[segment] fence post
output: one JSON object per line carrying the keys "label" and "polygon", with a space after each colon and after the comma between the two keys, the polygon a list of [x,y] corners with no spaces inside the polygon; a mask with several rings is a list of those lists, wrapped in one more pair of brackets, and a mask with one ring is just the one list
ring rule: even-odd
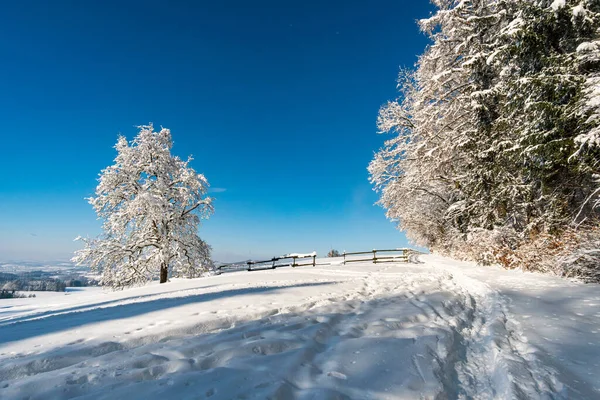
{"label": "fence post", "polygon": [[292,267],[293,267],[297,266],[295,265],[296,257],[295,256],[291,258],[293,258],[293,260]]}
{"label": "fence post", "polygon": [[314,255],[312,256],[313,260],[313,267],[316,266],[316,255]]}
{"label": "fence post", "polygon": [[276,260],[275,259],[271,260],[273,261],[272,268],[273,269],[277,268],[276,267],[275,264]]}
{"label": "fence post", "polygon": [[346,253],[344,249],[343,258],[343,265],[347,264],[346,263],[346,259],[345,261]]}
{"label": "fence post", "polygon": [[253,262],[249,261],[247,262],[248,266],[247,271],[251,271],[251,263]]}
{"label": "fence post", "polygon": [[375,265],[377,260],[376,257],[376,251],[374,248],[373,253],[373,262]]}

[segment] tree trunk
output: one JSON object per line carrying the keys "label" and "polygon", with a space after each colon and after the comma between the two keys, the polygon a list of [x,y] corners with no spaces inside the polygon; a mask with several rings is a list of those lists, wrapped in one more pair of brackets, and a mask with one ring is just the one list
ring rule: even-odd
{"label": "tree trunk", "polygon": [[168,270],[167,266],[161,266],[160,273],[160,282],[161,284],[167,282],[168,276]]}

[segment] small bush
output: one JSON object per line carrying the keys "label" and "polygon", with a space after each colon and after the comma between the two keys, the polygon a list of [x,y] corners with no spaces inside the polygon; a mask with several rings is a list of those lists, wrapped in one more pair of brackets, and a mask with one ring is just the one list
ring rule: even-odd
{"label": "small bush", "polygon": [[338,250],[332,249],[328,252],[327,257],[340,257],[341,255]]}

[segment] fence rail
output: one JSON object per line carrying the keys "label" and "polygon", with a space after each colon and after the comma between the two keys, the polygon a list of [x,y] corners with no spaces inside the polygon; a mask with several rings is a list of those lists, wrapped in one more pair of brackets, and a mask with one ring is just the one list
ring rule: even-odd
{"label": "fence rail", "polygon": [[[274,257],[268,260],[257,261],[251,260],[243,262],[233,263],[221,265],[215,268],[220,271],[227,270],[240,270],[245,269],[248,271],[254,271],[270,269],[274,269],[278,267],[285,267],[289,266],[293,267],[308,266],[316,266],[316,253],[302,255],[300,254],[295,254],[278,257]],[[312,258],[312,261],[308,262],[300,263],[297,262],[298,259],[302,260]],[[278,263],[283,260],[287,260],[288,262]]]}
{"label": "fence rail", "polygon": [[[342,255],[344,260],[343,264],[350,262],[357,262],[372,261],[373,263],[394,262],[400,261],[409,262],[410,257],[414,255],[419,253],[415,250],[407,248],[400,248],[398,249],[374,249],[370,251],[356,252],[344,252]],[[356,258],[348,259],[345,257],[349,256],[360,255],[364,255],[366,254],[372,254],[372,257],[355,259]],[[392,252],[399,253],[401,254],[378,256],[377,253],[388,253]]]}

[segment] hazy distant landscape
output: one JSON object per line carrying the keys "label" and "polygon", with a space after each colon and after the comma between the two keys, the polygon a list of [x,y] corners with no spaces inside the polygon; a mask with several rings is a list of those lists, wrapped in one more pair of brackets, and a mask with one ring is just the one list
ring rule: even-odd
{"label": "hazy distant landscape", "polygon": [[65,271],[71,271],[76,270],[87,271],[88,269],[84,267],[78,267],[69,261],[61,261],[56,260],[52,261],[12,261],[0,262],[0,272],[7,273],[16,273],[29,272],[37,270],[41,271],[50,272],[62,273]]}
{"label": "hazy distant landscape", "polygon": [[[12,262],[0,262],[0,299],[7,298],[18,297],[25,294],[20,294],[18,292],[32,292],[43,291],[63,292],[68,287],[75,287],[98,286],[98,281],[97,277],[90,273],[88,267],[76,266],[72,263],[67,261],[46,261],[42,262],[34,261]],[[31,293],[25,295],[30,296]]]}

